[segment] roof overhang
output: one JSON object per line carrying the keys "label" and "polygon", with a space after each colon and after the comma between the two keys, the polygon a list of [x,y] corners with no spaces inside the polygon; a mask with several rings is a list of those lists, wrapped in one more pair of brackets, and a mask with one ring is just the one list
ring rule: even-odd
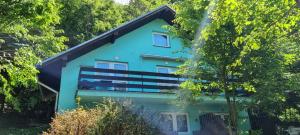
{"label": "roof overhang", "polygon": [[70,61],[75,59],[91,51],[108,43],[113,43],[117,39],[122,36],[148,23],[156,19],[162,19],[171,25],[173,25],[173,21],[175,17],[175,11],[168,6],[161,6],[161,7],[126,23],[116,28],[106,32],[89,40],[71,48],[67,49],[67,50],[45,60],[38,64],[37,67],[40,71],[39,78],[40,81],[58,90],[59,90],[60,85],[61,71],[64,66]]}

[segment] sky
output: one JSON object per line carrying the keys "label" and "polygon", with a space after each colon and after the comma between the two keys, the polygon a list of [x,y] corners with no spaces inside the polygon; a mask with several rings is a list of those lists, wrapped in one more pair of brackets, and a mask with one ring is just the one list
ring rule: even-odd
{"label": "sky", "polygon": [[123,4],[128,4],[129,2],[129,0],[114,0],[115,2]]}

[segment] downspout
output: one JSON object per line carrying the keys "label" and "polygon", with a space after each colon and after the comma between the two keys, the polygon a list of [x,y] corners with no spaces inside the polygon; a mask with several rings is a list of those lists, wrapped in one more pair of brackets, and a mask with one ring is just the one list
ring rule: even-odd
{"label": "downspout", "polygon": [[57,112],[58,104],[58,102],[59,92],[55,90],[47,85],[39,81],[38,80],[38,84],[42,86],[52,92],[55,93],[56,97],[55,102],[55,104],[54,108],[55,112]]}

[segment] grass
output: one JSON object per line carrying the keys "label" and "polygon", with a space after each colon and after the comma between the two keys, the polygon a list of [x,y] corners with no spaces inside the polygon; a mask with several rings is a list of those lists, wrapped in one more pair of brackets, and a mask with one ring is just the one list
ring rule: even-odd
{"label": "grass", "polygon": [[14,113],[9,113],[11,114],[0,114],[0,135],[36,135],[40,134],[48,128],[49,126],[47,122],[43,122],[37,119],[33,119],[27,118],[18,114]]}
{"label": "grass", "polygon": [[45,127],[29,127],[25,128],[0,128],[0,134],[3,135],[1,134],[6,135],[36,135],[40,134],[48,128]]}

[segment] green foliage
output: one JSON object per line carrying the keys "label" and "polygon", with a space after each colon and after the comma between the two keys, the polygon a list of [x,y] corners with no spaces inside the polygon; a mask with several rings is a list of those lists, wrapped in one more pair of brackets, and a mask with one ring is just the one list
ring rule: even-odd
{"label": "green foliage", "polygon": [[292,122],[296,121],[300,121],[300,114],[298,110],[293,108],[289,108],[285,110],[284,110],[280,116],[279,117],[280,120],[283,121]]}
{"label": "green foliage", "polygon": [[58,53],[66,49],[66,45],[71,47],[90,39],[97,35],[116,27],[125,22],[130,20],[159,6],[170,1],[167,0],[153,0],[149,1],[141,0],[134,0],[130,1],[129,5],[116,4],[113,0],[31,0],[27,1],[17,0],[0,1],[0,76],[0,97],[4,97],[5,100],[0,99],[0,112],[3,110],[4,102],[10,107],[18,111],[26,110],[30,110],[35,104],[39,102],[39,98],[37,88],[37,81],[36,76],[38,72],[35,68],[35,65],[42,60]]}
{"label": "green foliage", "polygon": [[[181,67],[180,73],[189,76],[198,83],[198,85],[205,89],[217,88],[224,92],[228,105],[232,126],[236,129],[236,111],[238,111],[235,90],[242,89],[250,93],[255,93],[252,97],[252,106],[256,106],[262,110],[274,115],[279,113],[286,108],[287,91],[300,92],[299,87],[299,73],[291,72],[291,68],[296,62],[300,60],[299,33],[300,19],[299,15],[300,11],[294,0],[281,0],[271,1],[267,0],[251,1],[227,0],[216,0],[212,1],[202,0],[185,0],[176,3],[174,7],[177,12],[175,23],[177,24],[170,28],[171,32],[185,39],[186,47],[190,47],[193,51],[193,58]],[[194,90],[194,85],[185,85],[185,88]],[[207,81],[211,82],[210,85]]]}
{"label": "green foliage", "polygon": [[130,20],[141,15],[153,10],[156,8],[158,8],[160,6],[168,4],[172,2],[171,0],[130,0],[129,4],[124,6],[124,10],[125,10],[124,16],[126,17],[126,20]]}
{"label": "green foliage", "polygon": [[95,108],[89,109],[85,109],[81,107],[74,110],[65,112],[62,114],[57,114],[53,121],[50,125],[52,126],[48,131],[43,134],[45,135],[60,134],[64,135],[69,134],[79,134],[102,135],[134,135],[138,134],[153,135],[159,134],[158,130],[148,123],[146,123],[144,119],[140,116],[134,114],[119,104],[110,100],[107,100]]}
{"label": "green foliage", "polygon": [[59,27],[65,31],[66,36],[70,39],[67,44],[70,46],[74,46],[82,42],[90,39],[93,37],[113,28],[119,25],[125,21],[123,15],[122,5],[117,4],[112,0],[60,0],[63,6],[62,10],[60,11],[60,15],[62,19]]}
{"label": "green foliage", "polygon": [[263,134],[262,130],[251,130],[251,131],[250,135],[263,135]]}
{"label": "green foliage", "polygon": [[90,39],[102,33],[118,26],[123,23],[148,12],[162,5],[166,4],[170,1],[168,0],[131,0],[128,5],[122,5],[117,3],[112,0],[60,0],[63,6],[62,10],[60,12],[61,20],[61,24],[58,26],[65,31],[65,35],[71,39],[67,43],[70,47],[74,46],[80,43]]}
{"label": "green foliage", "polygon": [[9,128],[1,129],[0,127],[0,134],[7,135],[34,135],[42,133],[42,131],[46,129],[45,127],[32,127],[30,128]]}
{"label": "green foliage", "polygon": [[38,72],[35,66],[38,62],[63,50],[66,48],[64,44],[66,38],[60,35],[62,31],[55,28],[58,23],[59,25],[60,18],[58,15],[61,5],[54,0],[50,0],[44,1],[40,0],[24,1],[13,1],[10,0],[6,1],[1,1],[0,4],[1,15],[0,22],[0,37],[1,41],[0,53],[9,54],[9,57],[0,56],[0,75],[1,81],[0,85],[1,95],[4,95],[6,104],[14,109],[18,111],[25,110],[30,110],[38,102],[39,96],[33,96],[38,94],[36,82],[36,76]]}

